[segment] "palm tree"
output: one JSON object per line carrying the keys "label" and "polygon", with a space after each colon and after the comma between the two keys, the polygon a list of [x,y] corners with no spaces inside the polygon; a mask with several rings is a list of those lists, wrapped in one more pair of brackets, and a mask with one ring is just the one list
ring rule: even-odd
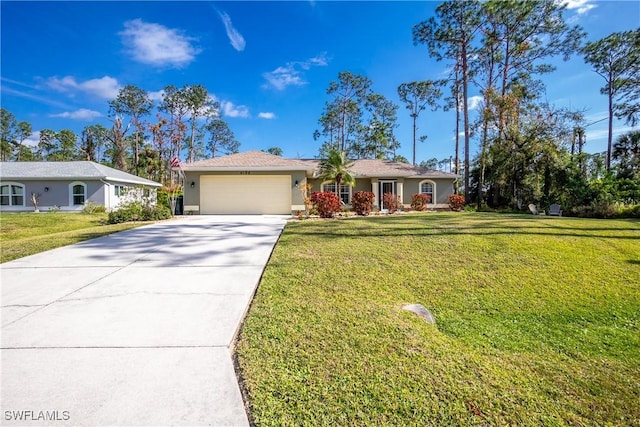
{"label": "palm tree", "polygon": [[324,181],[334,181],[336,184],[335,190],[336,194],[340,199],[340,188],[341,184],[355,185],[355,179],[350,170],[354,163],[346,159],[346,152],[335,149],[330,149],[328,153],[327,158],[323,159],[320,163],[319,177]]}

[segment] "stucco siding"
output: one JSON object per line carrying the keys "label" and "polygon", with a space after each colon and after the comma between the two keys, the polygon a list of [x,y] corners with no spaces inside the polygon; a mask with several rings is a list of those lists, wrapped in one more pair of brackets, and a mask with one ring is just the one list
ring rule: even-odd
{"label": "stucco siding", "polygon": [[[185,207],[185,211],[191,211],[198,214],[199,209],[187,209],[187,206],[192,207],[200,206],[202,181],[201,176],[231,176],[248,175],[253,177],[258,176],[278,176],[287,175],[291,177],[291,184],[290,188],[291,194],[291,211],[304,210],[304,197],[302,191],[303,186],[306,181],[306,176],[304,171],[250,171],[246,172],[242,171],[185,171],[185,178],[183,203]],[[193,182],[193,187],[190,186]]]}
{"label": "stucco siding", "polygon": [[448,196],[454,193],[453,181],[449,179],[439,179],[435,178],[427,179],[423,178],[417,179],[404,179],[404,193],[403,204],[410,204],[412,196],[420,192],[420,183],[424,181],[428,181],[435,184],[435,204],[448,204]]}
{"label": "stucco siding", "polygon": [[372,188],[371,187],[371,179],[367,178],[362,178],[360,179],[356,179],[356,182],[354,187],[353,190],[354,193],[360,191],[366,191],[371,192]]}
{"label": "stucco siding", "polygon": [[[383,179],[396,182],[396,191],[399,191],[401,185],[402,189],[402,203],[408,207],[411,203],[412,196],[419,192],[420,183],[424,181],[429,181],[435,184],[436,197],[435,204],[442,205],[447,205],[449,195],[454,194],[454,188],[452,179],[440,179],[436,178],[432,179],[418,178],[400,178],[396,179],[388,178]],[[357,178],[353,189],[353,193],[360,191],[372,191],[372,182],[378,183],[381,179],[363,178]],[[321,183],[324,181],[317,179],[309,179],[313,186],[312,191],[321,191]],[[376,206],[380,201],[376,199]]]}
{"label": "stucco siding", "polygon": [[[356,179],[355,185],[352,190],[353,193],[360,191],[371,191],[371,179],[365,178]],[[321,184],[326,181],[318,179],[309,179],[309,181],[312,185],[312,192],[317,192],[321,191]]]}

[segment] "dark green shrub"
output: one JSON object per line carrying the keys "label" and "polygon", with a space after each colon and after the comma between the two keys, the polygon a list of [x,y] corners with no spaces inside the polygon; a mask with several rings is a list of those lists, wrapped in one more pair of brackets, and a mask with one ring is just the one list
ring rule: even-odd
{"label": "dark green shrub", "polygon": [[136,221],[156,221],[171,218],[171,212],[169,208],[165,206],[147,206],[138,201],[133,201],[122,205],[119,209],[109,213],[108,218],[108,222],[112,224]]}
{"label": "dark green shrub", "polygon": [[618,203],[592,202],[590,205],[573,207],[569,209],[568,214],[570,216],[575,216],[587,218],[640,218],[640,204],[629,205]]}
{"label": "dark green shrub", "polygon": [[625,218],[640,218],[640,204],[635,204],[637,205],[628,206],[621,209],[620,213],[620,217]]}
{"label": "dark green shrub", "polygon": [[162,206],[167,208],[170,209],[170,194],[163,190],[158,190],[157,193],[157,206]]}
{"label": "dark green shrub", "polygon": [[135,221],[133,211],[126,209],[120,209],[115,211],[111,211],[108,215],[108,223],[115,224]]}
{"label": "dark green shrub", "polygon": [[166,219],[171,218],[171,211],[168,207],[162,206],[144,206],[142,212],[141,220],[146,221],[153,221],[162,220]]}
{"label": "dark green shrub", "polygon": [[425,211],[427,208],[428,203],[432,200],[429,199],[431,199],[430,195],[422,193],[417,193],[419,194],[413,194],[411,204],[411,208],[417,211]]}
{"label": "dark green shrub", "polygon": [[375,196],[373,192],[362,191],[358,191],[353,194],[352,201],[353,208],[355,212],[359,215],[366,216],[370,214],[375,200]]}

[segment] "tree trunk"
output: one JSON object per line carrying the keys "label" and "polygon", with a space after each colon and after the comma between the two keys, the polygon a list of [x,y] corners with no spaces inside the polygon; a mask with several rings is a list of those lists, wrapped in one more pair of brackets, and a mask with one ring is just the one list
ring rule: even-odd
{"label": "tree trunk", "polygon": [[608,87],[608,110],[609,114],[608,121],[608,140],[607,149],[606,166],[606,170],[609,171],[611,166],[612,140],[613,124],[613,96],[612,85],[614,84],[612,80],[614,76],[610,75]]}
{"label": "tree trunk", "polygon": [[340,151],[344,151],[344,139],[346,123],[346,117],[343,112],[342,123],[342,125],[340,130],[340,134],[338,140],[338,148]]}
{"label": "tree trunk", "polygon": [[469,152],[470,140],[469,124],[468,103],[468,76],[467,49],[464,44],[461,51],[462,59],[463,98],[463,111],[465,142],[465,157],[464,164],[465,170],[464,174],[465,188],[465,203],[468,203],[470,194],[469,158],[470,158]]}
{"label": "tree trunk", "polygon": [[505,124],[504,111],[505,107],[504,107],[509,69],[510,51],[509,41],[507,40],[505,48],[505,53],[503,73],[502,77],[501,98],[501,103],[499,107],[498,138],[503,139],[504,135],[503,134],[506,123]]}
{"label": "tree trunk", "polygon": [[134,143],[134,165],[135,175],[139,177],[139,139],[140,135],[139,128],[139,123],[137,117],[134,117],[134,130],[135,134]]}
{"label": "tree trunk", "polygon": [[[459,77],[459,64],[456,64],[455,89],[455,105],[456,113],[455,136],[455,171],[456,175],[459,175],[460,160],[459,155],[459,151],[460,139],[459,135],[460,121],[460,98],[459,94],[460,92],[459,88],[460,84]],[[458,194],[459,190],[458,180],[456,180],[455,187],[455,194]]]}
{"label": "tree trunk", "polygon": [[138,133],[136,132],[135,142],[134,159],[134,167],[136,176],[139,176],[138,164],[139,162],[139,150]]}
{"label": "tree trunk", "polygon": [[195,127],[195,119],[192,119],[191,134],[190,138],[189,153],[189,162],[193,164],[194,158],[194,147]]}
{"label": "tree trunk", "polygon": [[[456,67],[455,95],[456,97],[456,175],[460,173],[460,77],[458,74],[460,73],[459,64]],[[458,194],[458,189],[456,183],[456,194]]]}
{"label": "tree trunk", "polygon": [[413,156],[412,160],[414,167],[416,164],[416,136],[417,128],[416,123],[417,119],[417,115],[414,113],[413,115],[412,113],[413,123]]}
{"label": "tree trunk", "polygon": [[482,205],[483,191],[485,177],[486,163],[487,136],[488,130],[488,118],[485,117],[483,120],[482,141],[481,153],[480,158],[480,170],[478,186],[477,197],[478,197],[477,204],[477,210],[479,211]]}

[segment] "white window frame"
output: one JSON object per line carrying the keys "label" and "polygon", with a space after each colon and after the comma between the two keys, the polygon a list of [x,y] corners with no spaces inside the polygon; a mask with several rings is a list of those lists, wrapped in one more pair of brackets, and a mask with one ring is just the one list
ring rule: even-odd
{"label": "white window frame", "polygon": [[[76,181],[69,184],[69,205],[70,207],[79,206],[84,206],[86,203],[88,198],[87,195],[87,184],[83,182]],[[75,196],[79,196],[81,194],[75,194],[74,191],[74,187],[77,186],[82,186],[83,188],[83,194],[84,201],[82,204],[78,204],[74,203],[75,201]]]}
{"label": "white window frame", "polygon": [[[1,206],[17,206],[24,207],[26,202],[26,196],[25,185],[17,182],[2,182],[1,187],[8,187],[8,194],[1,194],[2,197],[8,197],[9,203]],[[22,204],[14,204],[12,198],[22,196]],[[18,195],[13,192],[14,187],[20,187],[22,190],[22,195]]]}
{"label": "white window frame", "polygon": [[[347,184],[340,184],[340,194],[339,199],[340,197],[341,204],[345,204],[347,205],[351,204],[352,198],[352,186]],[[321,191],[329,191],[335,194],[335,190],[324,188],[327,186],[333,186],[335,189],[336,181],[326,181],[321,184]],[[346,203],[342,198],[343,195],[348,195],[348,200]],[[346,187],[346,191],[344,191]]]}
{"label": "white window frame", "polygon": [[436,190],[436,184],[434,181],[430,180],[422,180],[421,182],[420,180],[418,187],[420,195],[421,194],[430,194],[422,191],[422,185],[425,184],[431,184],[432,188],[431,200],[430,200],[429,204],[436,204],[435,200],[436,200],[437,195]]}
{"label": "white window frame", "polygon": [[114,195],[117,197],[121,197],[125,196],[129,188],[129,187],[122,185],[118,184],[114,184]]}

